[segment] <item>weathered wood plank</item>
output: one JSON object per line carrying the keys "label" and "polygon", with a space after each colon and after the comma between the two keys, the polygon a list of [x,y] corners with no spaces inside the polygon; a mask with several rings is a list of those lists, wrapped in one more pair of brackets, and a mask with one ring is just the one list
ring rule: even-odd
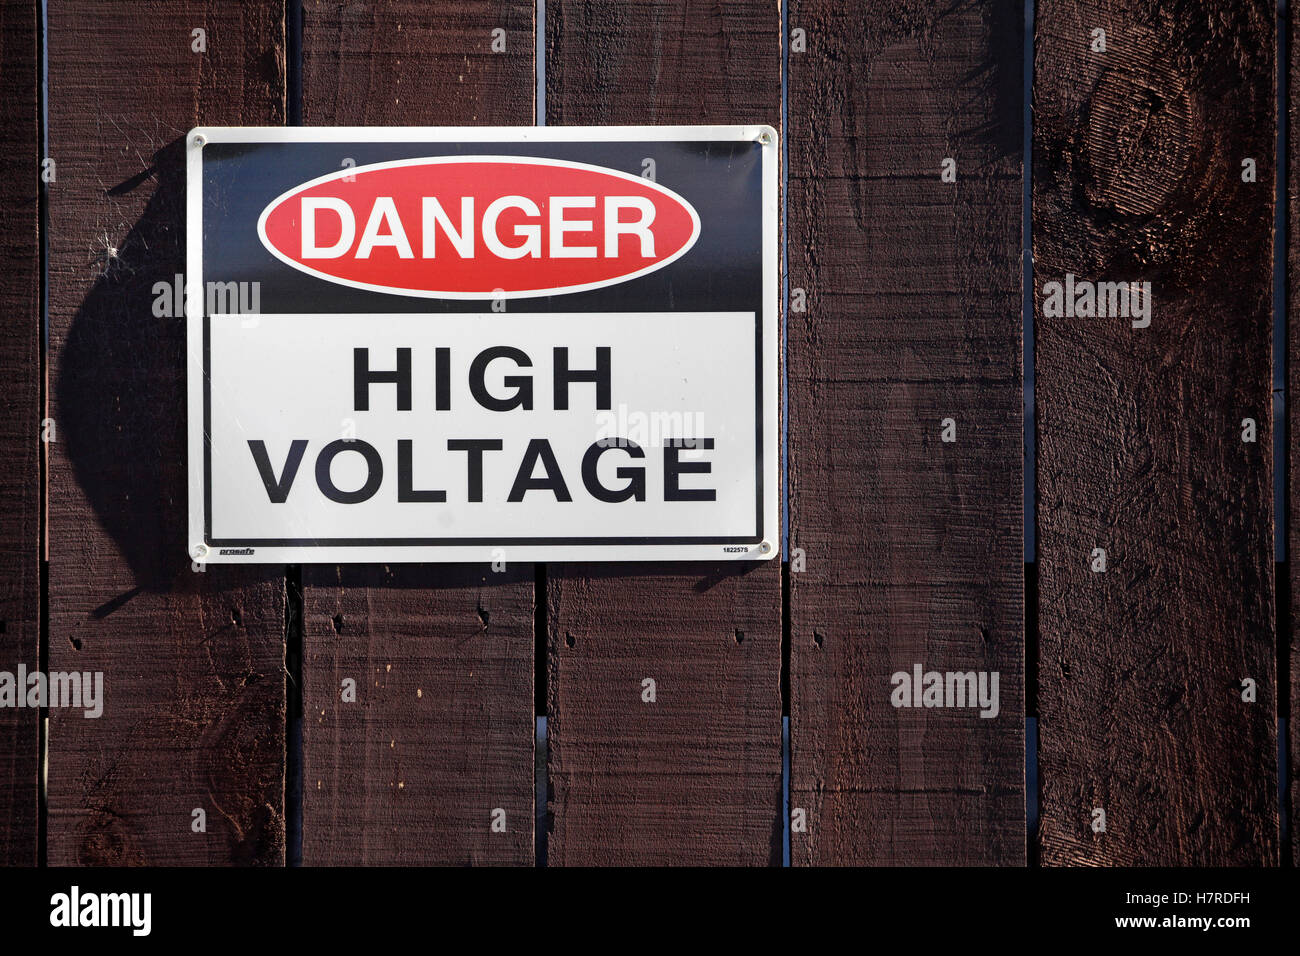
{"label": "weathered wood plank", "polygon": [[[1037,8],[1033,219],[1036,286],[1040,624],[1039,684],[1042,862],[1049,864],[1273,865],[1278,859],[1276,696],[1271,470],[1271,224],[1274,196],[1274,6],[1271,0],[1061,0]],[[1088,281],[1150,282],[1150,327],[1135,328],[1133,318],[1046,316],[1044,286],[1069,275]],[[1242,441],[1245,418],[1256,421],[1257,441]],[[1094,572],[1094,548],[1106,551],[1105,573]],[[1246,677],[1258,688],[1255,702],[1242,701]],[[1255,181],[1242,181],[1246,159],[1255,161]],[[1105,832],[1093,829],[1097,810],[1105,812]],[[1096,49],[1096,29],[1105,31],[1105,53]]]}
{"label": "weathered wood plank", "polygon": [[[791,536],[791,807],[806,812],[807,832],[791,831],[794,864],[1018,864],[1025,861],[1020,253],[1023,17],[1021,3],[999,0],[938,7],[920,0],[847,5],[826,0],[792,2],[788,26],[804,32],[808,51],[789,56],[789,285],[806,293],[808,310],[790,314],[789,361]],[[979,708],[937,709],[892,706],[892,674],[925,671],[998,673],[998,714],[984,718]],[[955,182],[942,179],[944,159],[955,160]]]}
{"label": "weathered wood plank", "polygon": [[[192,126],[279,123],[284,117],[284,4],[267,0],[224,4],[163,0],[145,5],[49,0],[49,150],[57,165],[57,181],[49,186],[51,405],[58,440],[49,446],[50,669],[103,674],[103,716],[89,720],[80,709],[51,709],[49,730],[48,855],[51,864],[278,864],[284,860],[283,568],[211,568],[195,574],[186,555],[185,328],[184,318],[154,316],[154,286],[184,272],[184,135]],[[197,29],[206,30],[206,53],[192,51]],[[193,832],[195,809],[206,815],[206,832]]]}
{"label": "weathered wood plank", "polygon": [[[0,548],[0,671],[15,673],[20,662],[32,671],[38,667],[40,616],[40,512],[42,492],[38,454],[41,418],[41,320],[39,304],[40,259],[38,212],[39,133],[37,4],[31,0],[0,1],[0,210],[0,257],[0,379],[5,383],[0,396]],[[0,711],[0,866],[33,865],[37,862],[39,757],[38,746],[39,711],[7,707]]]}
{"label": "weathered wood plank", "polygon": [[[771,562],[752,566],[549,565],[548,574],[548,724],[552,827],[547,858],[554,865],[625,864],[760,864],[781,862],[780,749],[781,586],[779,566]],[[762,123],[780,126],[779,5],[748,0],[724,4],[628,0],[561,0],[547,4],[547,125]],[[650,707],[641,701],[641,680],[649,675],[657,680],[657,702]]]}
{"label": "weathered wood plank", "polygon": [[1300,566],[1295,557],[1300,551],[1300,453],[1295,444],[1300,433],[1300,346],[1300,163],[1297,146],[1300,140],[1300,73],[1300,17],[1290,10],[1284,26],[1287,31],[1287,48],[1290,54],[1288,90],[1289,96],[1287,126],[1288,214],[1286,300],[1289,305],[1287,383],[1289,425],[1289,478],[1288,564],[1291,574],[1291,625],[1289,661],[1290,702],[1288,730],[1290,779],[1287,783],[1290,813],[1290,849],[1292,866],[1300,866],[1300,831],[1296,828],[1300,813],[1300,635],[1300,621],[1295,614],[1300,605]]}
{"label": "weathered wood plank", "polygon": [[[533,864],[534,812],[534,566],[510,564],[502,574],[483,566],[450,565],[391,568],[304,568],[304,747],[303,862],[307,864]],[[404,0],[347,4],[308,2],[304,10],[303,117],[307,125],[531,125],[535,82],[534,5],[523,0],[432,3]],[[339,686],[346,676],[358,681],[358,702],[342,703]],[[498,808],[505,811],[506,832],[491,832],[491,815]],[[505,52],[491,52],[495,29],[504,30]]]}

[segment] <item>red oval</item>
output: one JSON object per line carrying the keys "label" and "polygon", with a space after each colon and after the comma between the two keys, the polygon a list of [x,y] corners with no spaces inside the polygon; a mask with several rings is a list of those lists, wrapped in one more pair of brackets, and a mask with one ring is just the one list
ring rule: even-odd
{"label": "red oval", "polygon": [[597,288],[628,280],[667,265],[687,252],[699,236],[699,217],[691,205],[674,192],[640,177],[601,167],[533,157],[472,156],[414,159],[345,169],[291,189],[264,208],[258,224],[260,240],[273,255],[297,269],[335,283],[387,293],[465,299],[551,295]]}

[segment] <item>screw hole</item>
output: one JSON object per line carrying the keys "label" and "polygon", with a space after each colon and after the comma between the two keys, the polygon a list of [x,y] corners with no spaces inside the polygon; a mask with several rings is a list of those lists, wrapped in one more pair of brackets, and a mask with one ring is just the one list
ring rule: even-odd
{"label": "screw hole", "polygon": [[572,634],[566,631],[565,636],[565,643],[567,647],[571,648],[575,646],[576,641]]}
{"label": "screw hole", "polygon": [[341,634],[344,624],[344,618],[343,614],[339,613],[332,618],[332,624],[334,629],[337,634]]}
{"label": "screw hole", "polygon": [[814,632],[813,639],[815,646],[819,648],[823,646],[824,639],[823,635],[817,632]]}
{"label": "screw hole", "polygon": [[745,637],[744,631],[740,629],[736,629],[734,633],[734,638],[737,645],[743,644]]}

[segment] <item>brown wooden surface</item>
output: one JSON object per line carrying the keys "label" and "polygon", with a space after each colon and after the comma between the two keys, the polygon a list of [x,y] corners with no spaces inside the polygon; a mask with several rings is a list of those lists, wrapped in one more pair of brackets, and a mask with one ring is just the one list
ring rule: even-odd
{"label": "brown wooden surface", "polygon": [[[0,0],[0,211],[0,382],[0,565],[0,670],[14,673],[20,661],[31,671],[38,667],[40,583],[40,550],[39,531],[41,492],[39,465],[41,405],[41,323],[39,307],[40,262],[38,229],[39,145],[37,4],[31,0]],[[0,709],[0,865],[33,865],[37,862],[38,754],[39,712],[33,709]]]}
{"label": "brown wooden surface", "polygon": [[[777,562],[752,565],[548,565],[548,719],[551,827],[547,861],[552,865],[617,864],[779,864],[781,851],[780,752],[781,580]],[[777,4],[750,0],[725,4],[631,0],[552,0],[547,6],[547,125],[597,125],[695,123],[764,123],[780,127],[779,9]],[[657,682],[657,703],[642,703],[640,682],[648,676]]]}
{"label": "brown wooden surface", "polygon": [[[1025,860],[1020,249],[1023,14],[1017,2],[985,0],[939,12],[928,2],[843,4],[829,0],[792,2],[788,26],[805,30],[809,51],[789,58],[789,285],[807,290],[807,312],[789,315],[791,549],[802,549],[807,570],[791,574],[791,807],[807,811],[807,833],[792,832],[792,864],[1020,864]],[[1000,713],[986,720],[973,709],[902,709],[891,706],[891,675],[920,663],[925,671],[998,671]],[[941,443],[942,419],[955,419],[957,441]],[[957,182],[940,181],[945,157],[956,159]]]}
{"label": "brown wooden surface", "polygon": [[[510,563],[502,574],[484,565],[417,565],[401,567],[304,567],[303,863],[308,864],[398,864],[475,863],[532,865],[534,832],[534,565]],[[364,2],[344,5],[309,1],[304,4],[303,118],[307,125],[531,125],[536,74],[532,2]],[[341,681],[349,676],[358,682],[357,703],[341,702]],[[506,30],[506,52],[491,53],[492,30]],[[498,808],[505,810],[506,833],[491,832],[491,814]]]}
{"label": "brown wooden surface", "polygon": [[[1291,627],[1289,635],[1279,635],[1279,639],[1289,637],[1290,708],[1288,729],[1290,778],[1286,783],[1290,812],[1290,849],[1292,866],[1300,866],[1300,831],[1296,828],[1300,813],[1300,635],[1295,609],[1300,607],[1300,564],[1295,560],[1300,548],[1300,483],[1297,479],[1300,466],[1300,452],[1295,443],[1300,434],[1300,362],[1300,161],[1296,144],[1300,142],[1300,47],[1300,18],[1293,9],[1284,24],[1290,56],[1287,131],[1288,207],[1287,260],[1288,280],[1285,295],[1289,307],[1287,385],[1289,425],[1288,565],[1291,575]],[[1287,655],[1280,655],[1280,660],[1287,660]]]}
{"label": "brown wooden surface", "polygon": [[[186,551],[185,326],[184,318],[154,318],[152,285],[184,271],[184,134],[195,125],[279,123],[284,117],[284,5],[268,0],[220,4],[167,0],[146,4],[49,0],[49,151],[57,163],[57,182],[49,186],[51,404],[58,440],[49,446],[50,669],[104,672],[104,716],[87,720],[79,710],[51,710],[49,731],[48,857],[51,864],[279,864],[284,852],[283,568],[192,570]],[[191,53],[191,30],[206,29],[208,53]],[[194,808],[206,811],[207,833],[191,832]]]}
{"label": "brown wooden surface", "polygon": [[[1034,233],[1037,316],[1038,491],[1041,636],[1039,680],[1042,860],[1047,864],[1274,864],[1278,857],[1272,547],[1270,310],[1274,132],[1274,7],[1271,0],[1062,0],[1037,7],[1034,106]],[[1134,329],[1123,318],[1043,318],[1041,286],[1068,273],[1094,280],[1150,280],[1155,297],[1150,328]],[[1092,548],[1107,549],[1108,571],[1089,571]],[[1241,701],[1241,680],[1250,677],[1259,687],[1255,704]],[[1090,51],[1090,30],[1105,28],[1108,52]],[[1242,158],[1257,159],[1258,182],[1242,182]],[[1241,420],[1258,421],[1258,442],[1243,444]],[[1106,811],[1106,833],[1090,828],[1093,808]]]}

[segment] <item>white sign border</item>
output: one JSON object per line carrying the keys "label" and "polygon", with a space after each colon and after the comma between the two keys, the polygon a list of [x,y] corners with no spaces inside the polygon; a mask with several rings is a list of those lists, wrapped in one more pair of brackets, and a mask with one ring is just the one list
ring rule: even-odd
{"label": "white sign border", "polygon": [[[778,202],[779,137],[775,129],[767,125],[714,126],[493,127],[197,127],[187,135],[186,251],[187,263],[185,290],[187,349],[189,555],[194,563],[297,564],[429,563],[690,561],[769,560],[780,554],[780,419],[778,271]],[[632,141],[718,141],[755,142],[762,145],[762,345],[763,537],[745,545],[704,544],[512,545],[405,546],[336,545],[212,549],[204,538],[204,440],[208,424],[204,385],[204,287],[202,253],[202,150],[211,143],[367,142],[436,143],[459,142],[492,143],[627,142]]]}

